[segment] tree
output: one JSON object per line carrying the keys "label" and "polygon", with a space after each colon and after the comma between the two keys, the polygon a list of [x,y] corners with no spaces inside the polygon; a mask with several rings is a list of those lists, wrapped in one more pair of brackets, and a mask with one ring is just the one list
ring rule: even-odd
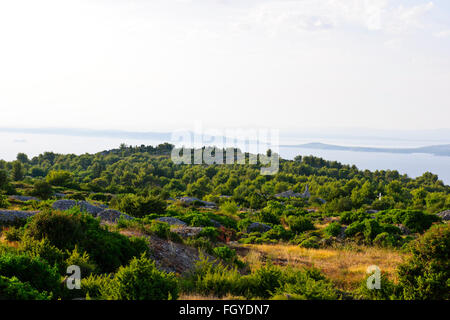
{"label": "tree", "polygon": [[37,180],[34,184],[32,192],[31,190],[31,195],[39,197],[44,200],[49,198],[52,196],[53,192],[51,185],[48,182],[40,180]]}
{"label": "tree", "polygon": [[72,180],[72,173],[62,170],[52,170],[54,171],[50,171],[46,178],[47,182],[51,184],[51,185],[60,186],[65,186],[69,185]]}
{"label": "tree", "polygon": [[450,300],[449,282],[450,276],[450,224],[445,224],[435,226],[429,230],[415,242],[412,248],[412,257],[404,264],[399,266],[398,271],[399,284],[403,289],[403,294],[405,299],[418,300]]}
{"label": "tree", "polygon": [[140,258],[134,258],[128,266],[120,267],[114,278],[110,283],[108,287],[101,289],[104,298],[118,300],[165,300],[178,298],[178,281],[173,273],[166,273],[157,269],[154,262],[142,255]]}
{"label": "tree", "polygon": [[0,190],[4,190],[7,189],[8,185],[9,185],[9,181],[8,174],[6,170],[1,169],[0,172]]}
{"label": "tree", "polygon": [[19,181],[23,179],[24,177],[23,168],[21,162],[17,161],[16,160],[13,164],[12,174],[14,182],[15,181]]}
{"label": "tree", "polygon": [[29,159],[28,156],[24,153],[18,153],[16,158],[17,160],[18,161],[24,164],[29,163]]}

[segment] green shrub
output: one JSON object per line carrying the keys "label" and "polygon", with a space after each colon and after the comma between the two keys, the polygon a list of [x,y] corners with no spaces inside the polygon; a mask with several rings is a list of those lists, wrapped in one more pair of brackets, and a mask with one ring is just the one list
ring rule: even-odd
{"label": "green shrub", "polygon": [[91,274],[87,277],[82,277],[81,282],[81,290],[70,290],[69,294],[74,294],[87,299],[106,299],[100,295],[103,293],[101,292],[106,291],[112,281],[113,277],[108,274],[103,274],[97,275]]}
{"label": "green shrub", "polygon": [[27,225],[25,230],[25,234],[35,239],[40,240],[46,237],[51,244],[62,250],[73,250],[77,244],[82,251],[86,251],[99,268],[100,272],[110,272],[115,271],[118,267],[127,263],[133,257],[138,256],[142,253],[147,251],[148,247],[145,240],[134,238],[128,238],[118,233],[108,231],[105,226],[101,226],[99,221],[88,214],[79,212],[77,209],[72,209],[65,212],[51,211],[46,211],[36,214]]}
{"label": "green shrub", "polygon": [[336,237],[337,236],[341,233],[341,229],[342,227],[340,223],[338,222],[331,222],[324,230],[325,234],[329,235],[330,236]]}
{"label": "green shrub", "polygon": [[2,194],[0,194],[0,208],[8,208],[10,206],[10,202],[8,200],[7,196],[6,196]]}
{"label": "green shrub", "polygon": [[427,214],[419,210],[406,210],[394,209],[392,210],[382,211],[377,214],[377,219],[381,222],[392,224],[401,224],[405,226],[412,232],[417,232],[421,233],[430,228],[433,222],[441,221],[439,216],[432,214]]}
{"label": "green shrub", "polygon": [[339,298],[339,295],[335,289],[332,282],[326,279],[324,275],[318,269],[312,268],[301,270],[288,269],[284,271],[280,280],[280,286],[275,290],[273,299],[286,299],[309,300],[335,300]]}
{"label": "green shrub", "polygon": [[205,237],[209,239],[210,241],[215,242],[216,242],[219,235],[219,231],[214,227],[205,227],[199,232],[198,237]]}
{"label": "green shrub", "polygon": [[73,176],[70,172],[62,170],[52,170],[47,174],[46,179],[49,184],[57,186],[67,186],[72,182]]}
{"label": "green shrub", "polygon": [[301,233],[308,230],[315,230],[314,225],[310,219],[306,217],[298,216],[290,216],[286,219],[291,231],[297,234]]}
{"label": "green shrub", "polygon": [[6,240],[9,241],[13,242],[14,241],[19,241],[21,238],[23,234],[23,228],[18,228],[14,226],[11,227],[4,231],[5,237]]}
{"label": "green shrub", "polygon": [[364,211],[355,211],[357,212],[352,211],[349,211],[341,213],[340,218],[341,223],[348,225],[353,223],[355,222],[362,221],[368,218],[369,218],[370,215]]}
{"label": "green shrub", "polygon": [[213,263],[201,255],[199,261],[197,261],[193,270],[182,282],[182,288],[184,292],[193,292],[204,295],[212,295],[220,298],[228,294],[240,295],[245,289],[242,285],[242,280],[243,278],[237,270],[226,267],[219,263]]}
{"label": "green shrub", "polygon": [[122,300],[157,300],[178,299],[178,283],[174,274],[168,274],[157,269],[154,262],[150,260],[143,255],[139,258],[133,258],[128,266],[120,267],[113,279],[106,288],[100,288],[101,295],[107,299]]}
{"label": "green shrub", "polygon": [[63,251],[52,245],[48,239],[44,238],[40,240],[36,240],[28,236],[23,236],[19,246],[19,251],[24,253],[32,257],[37,257],[42,259],[46,261],[52,266],[56,266],[60,273],[65,273],[65,265],[64,261],[65,257]]}
{"label": "green shrub", "polygon": [[399,283],[402,288],[404,298],[414,300],[450,300],[450,292],[449,288],[450,284],[450,261],[449,257],[450,253],[450,224],[436,225],[415,241],[411,246],[412,256],[407,262],[399,266],[398,271],[398,275]]}
{"label": "green shrub", "polygon": [[355,292],[358,299],[371,300],[395,300],[399,299],[400,291],[400,287],[388,279],[385,273],[381,272],[380,283],[380,289],[369,289],[367,286],[367,281],[370,275],[365,278],[361,283],[359,287]]}
{"label": "green shrub", "polygon": [[233,201],[226,201],[220,206],[220,210],[224,213],[230,215],[234,215],[238,212],[238,208],[237,204]]}
{"label": "green shrub", "polygon": [[282,272],[280,268],[268,262],[267,264],[258,269],[253,273],[250,276],[251,281],[250,282],[251,285],[250,290],[251,295],[255,297],[268,298],[272,296],[275,291],[280,285],[279,281],[282,275]]}
{"label": "green shrub", "polygon": [[17,277],[22,282],[27,282],[34,288],[39,291],[59,293],[61,287],[60,284],[60,276],[56,267],[52,267],[44,260],[37,257],[33,257],[23,254],[14,254],[7,253],[0,255],[0,274],[7,277]]}
{"label": "green shrub", "polygon": [[170,226],[168,223],[160,221],[154,220],[153,220],[150,226],[150,231],[154,234],[161,238],[166,239],[168,238],[170,231]]}
{"label": "green shrub", "polygon": [[186,245],[194,247],[199,249],[207,253],[213,254],[213,245],[210,239],[206,237],[199,237],[194,239],[192,238],[188,238],[185,242]]}
{"label": "green shrub", "polygon": [[279,225],[275,225],[273,228],[268,231],[264,233],[263,233],[261,237],[264,242],[268,240],[287,240],[291,238],[293,234],[291,231],[286,230],[283,226]]}
{"label": "green shrub", "polygon": [[190,225],[196,227],[207,227],[212,225],[211,220],[206,216],[199,214],[193,217],[190,222]]}
{"label": "green shrub", "polygon": [[391,234],[387,232],[383,232],[379,234],[378,234],[373,241],[373,244],[382,247],[396,247],[399,243],[401,239],[401,237],[400,236]]}
{"label": "green shrub", "polygon": [[22,282],[15,277],[10,277],[10,278],[0,275],[0,300],[49,300],[51,297],[46,293],[41,293],[34,289],[30,284],[26,282]]}
{"label": "green shrub", "polygon": [[245,218],[238,221],[237,226],[238,230],[242,232],[246,232],[249,225],[250,225],[254,222],[252,220],[248,218]]}
{"label": "green shrub", "polygon": [[315,236],[313,236],[305,240],[300,243],[300,246],[306,248],[312,248],[316,249],[319,248],[319,238]]}
{"label": "green shrub", "polygon": [[113,196],[110,194],[98,193],[94,193],[89,196],[89,199],[96,201],[101,201],[106,203],[112,200]]}
{"label": "green shrub", "polygon": [[363,233],[367,242],[371,243],[374,238],[383,231],[381,226],[380,225],[376,220],[371,219],[368,219],[364,220],[364,228]]}
{"label": "green shrub", "polygon": [[77,245],[76,245],[72,252],[66,251],[69,256],[65,261],[66,266],[75,265],[79,267],[80,267],[81,275],[83,277],[88,276],[93,273],[97,271],[97,266],[91,261],[88,253],[86,252],[80,252],[80,250]]}
{"label": "green shrub", "polygon": [[217,247],[213,249],[214,255],[223,260],[227,262],[232,262],[236,257],[236,251],[226,246],[221,246],[223,247]]}
{"label": "green shrub", "polygon": [[33,188],[30,193],[33,196],[38,197],[45,200],[45,199],[49,199],[53,194],[53,190],[51,184],[46,181],[41,180],[37,180],[34,184]]}
{"label": "green shrub", "polygon": [[67,199],[83,201],[85,201],[88,195],[88,193],[84,192],[75,192],[66,196]]}
{"label": "green shrub", "polygon": [[122,212],[123,212],[135,217],[143,217],[149,214],[153,213],[160,214],[164,214],[166,207],[166,202],[158,197],[153,196],[145,197],[139,196],[132,194],[126,194],[113,198],[111,201],[111,206]]}

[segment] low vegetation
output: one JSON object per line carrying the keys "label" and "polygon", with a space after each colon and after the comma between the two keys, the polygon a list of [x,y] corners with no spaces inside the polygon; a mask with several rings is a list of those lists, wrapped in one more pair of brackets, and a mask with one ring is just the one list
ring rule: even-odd
{"label": "low vegetation", "polygon": [[[164,144],[156,147],[147,146],[133,147],[125,146],[96,154],[64,155],[47,152],[31,159],[21,153],[14,162],[0,161],[0,299],[173,299],[208,298],[229,299],[449,299],[449,224],[437,213],[450,209],[450,188],[430,172],[413,179],[394,171],[361,171],[355,167],[310,156],[298,156],[292,161],[281,159],[279,173],[270,177],[259,174],[260,164],[230,165],[176,165],[168,158],[173,146]],[[367,268],[372,265],[380,267],[382,290],[369,290],[366,285]],[[67,286],[67,266],[78,265],[81,271],[81,289],[69,290]],[[68,208],[58,209],[54,206],[60,198],[73,201]],[[112,219],[96,214],[107,208]],[[11,212],[23,214],[18,218],[10,219]],[[176,262],[167,261],[168,251]]]}

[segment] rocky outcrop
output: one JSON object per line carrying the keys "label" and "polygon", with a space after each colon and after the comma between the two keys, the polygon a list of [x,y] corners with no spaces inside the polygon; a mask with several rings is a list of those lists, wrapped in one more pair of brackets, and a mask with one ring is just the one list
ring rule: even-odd
{"label": "rocky outcrop", "polygon": [[86,201],[66,200],[58,200],[53,203],[52,208],[56,210],[65,211],[77,206],[79,207],[81,211],[84,211],[91,214],[95,216],[99,213],[105,209],[93,205]]}
{"label": "rocky outcrop", "polygon": [[257,222],[254,222],[247,227],[247,232],[250,233],[255,232],[259,232],[263,233],[268,231],[272,229],[273,228],[265,224]]}
{"label": "rocky outcrop", "polygon": [[0,210],[0,222],[13,222],[20,219],[26,219],[29,217],[34,215],[40,211],[26,211],[6,210]]}
{"label": "rocky outcrop", "polygon": [[195,237],[198,236],[203,229],[202,227],[193,227],[181,225],[179,225],[176,227],[171,229],[171,231],[177,234],[183,238]]}
{"label": "rocky outcrop", "polygon": [[276,194],[275,193],[275,197],[280,198],[303,198],[307,199],[310,198],[309,186],[307,185],[306,185],[304,193],[296,193],[291,190],[290,190]]}
{"label": "rocky outcrop", "polygon": [[436,215],[440,216],[444,221],[449,221],[450,219],[450,210],[446,210],[446,211],[441,212]]}
{"label": "rocky outcrop", "polygon": [[[143,236],[147,239],[151,253],[151,257],[155,262],[156,266],[161,270],[168,272],[174,272],[179,274],[183,274],[187,273],[193,269],[196,263],[200,258],[198,249],[193,247],[163,239],[153,235],[151,236],[130,231],[125,230],[120,232],[127,236]],[[211,261],[215,258],[205,253],[202,255]]]}
{"label": "rocky outcrop", "polygon": [[194,197],[183,197],[179,199],[182,203],[190,204],[194,202],[198,202],[203,206],[209,208],[213,208],[217,207],[216,203],[212,202],[204,201]]}
{"label": "rocky outcrop", "polygon": [[35,197],[29,196],[16,195],[12,195],[8,197],[8,198],[12,200],[23,201],[23,202],[28,201],[41,201],[41,200]]}
{"label": "rocky outcrop", "polygon": [[131,220],[135,218],[116,210],[111,209],[107,209],[100,212],[95,216],[98,218],[100,218],[100,220],[113,223],[116,223],[121,217],[127,220]]}
{"label": "rocky outcrop", "polygon": [[179,219],[172,217],[160,217],[154,220],[158,221],[165,222],[169,224],[170,225],[184,225],[182,226],[188,225],[185,222]]}

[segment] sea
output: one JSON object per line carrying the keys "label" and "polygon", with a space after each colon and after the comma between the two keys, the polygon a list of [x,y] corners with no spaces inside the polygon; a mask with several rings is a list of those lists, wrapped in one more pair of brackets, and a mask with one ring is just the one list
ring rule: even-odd
{"label": "sea", "polygon": [[[311,149],[299,147],[279,147],[279,153],[283,159],[292,159],[298,155],[312,155],[329,160],[335,160],[345,164],[355,165],[362,170],[396,170],[411,177],[418,177],[427,171],[437,175],[445,184],[450,185],[450,157],[419,153],[415,154],[399,154],[376,152],[367,152],[345,151]],[[89,136],[75,136],[55,134],[17,133],[0,132],[0,159],[9,161],[14,160],[19,152],[25,153],[31,158],[46,151],[66,154],[70,153],[75,154],[94,153],[118,147],[122,143],[129,145],[157,145],[164,142],[171,142],[144,139],[116,138]],[[316,140],[310,137],[306,139],[298,139],[285,143],[281,140],[279,144],[300,144],[316,142],[346,146],[379,147],[416,147],[440,144],[436,141],[387,140],[337,139],[332,138]]]}

